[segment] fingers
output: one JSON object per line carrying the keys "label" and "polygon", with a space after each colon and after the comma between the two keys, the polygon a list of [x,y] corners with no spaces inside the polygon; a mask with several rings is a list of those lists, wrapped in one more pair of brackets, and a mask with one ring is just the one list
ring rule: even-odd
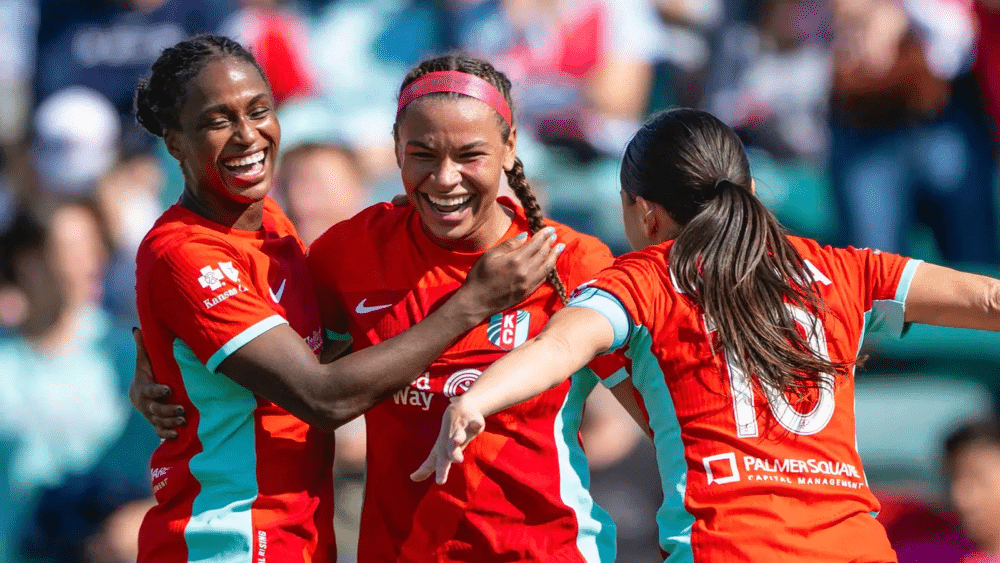
{"label": "fingers", "polygon": [[546,254],[542,263],[539,267],[539,269],[547,274],[555,269],[557,260],[559,256],[565,248],[565,244],[559,243],[553,247],[552,251]]}
{"label": "fingers", "polygon": [[169,386],[158,384],[152,384],[148,385],[136,386],[142,398],[157,401],[162,400],[171,394],[171,390]]}
{"label": "fingers", "polygon": [[447,457],[441,456],[437,456],[436,465],[436,480],[437,484],[442,485],[446,483],[449,471],[452,461]]}
{"label": "fingers", "polygon": [[435,471],[437,457],[437,453],[435,448],[425,460],[419,468],[410,475],[411,481],[420,482],[425,480],[432,475]]}
{"label": "fingers", "polygon": [[168,405],[153,401],[149,401],[147,404],[147,411],[151,418],[156,417],[164,419],[171,419],[177,417],[183,417],[184,413],[184,409],[178,405]]}
{"label": "fingers", "polygon": [[555,229],[551,226],[543,229],[534,234],[528,242],[522,246],[521,252],[526,256],[536,256],[538,253],[551,251],[552,246],[556,238]]}

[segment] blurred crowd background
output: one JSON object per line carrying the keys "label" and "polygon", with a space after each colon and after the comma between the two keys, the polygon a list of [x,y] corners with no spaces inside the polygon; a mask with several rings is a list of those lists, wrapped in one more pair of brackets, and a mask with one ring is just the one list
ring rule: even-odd
{"label": "blurred crowd background", "polygon": [[[695,106],[715,113],[740,133],[750,153],[758,193],[792,232],[832,244],[875,247],[997,276],[1000,272],[996,135],[1000,130],[1000,1],[996,0],[74,0],[0,0],[0,562],[132,562],[139,519],[150,503],[147,460],[158,440],[125,398],[135,356],[129,328],[137,324],[133,298],[134,250],[156,216],[176,200],[183,186],[179,170],[162,145],[136,127],[131,108],[134,87],[163,48],[199,31],[230,35],[251,48],[265,69],[277,99],[283,134],[277,197],[308,243],[335,222],[402,191],[392,154],[391,131],[398,85],[409,66],[432,54],[456,49],[487,58],[513,79],[520,155],[549,216],[602,238],[617,254],[628,250],[620,225],[617,167],[624,144],[649,112],[672,106]],[[992,422],[1000,403],[1000,336],[916,326],[903,341],[871,340],[867,365],[857,376],[858,441],[871,487],[883,502],[882,519],[903,561],[1000,561],[1000,433]],[[607,393],[592,396],[583,437],[594,473],[592,492],[618,523],[620,561],[658,561],[654,515],[660,499],[651,447]],[[341,559],[352,562],[364,475],[364,425],[360,420],[339,431],[337,521]]]}

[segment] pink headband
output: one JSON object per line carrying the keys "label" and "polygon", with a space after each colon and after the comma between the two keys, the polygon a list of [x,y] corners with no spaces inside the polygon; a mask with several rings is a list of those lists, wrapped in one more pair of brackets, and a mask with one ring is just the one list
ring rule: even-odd
{"label": "pink headband", "polygon": [[404,88],[399,97],[397,112],[397,116],[409,103],[418,98],[432,93],[445,92],[453,92],[463,94],[479,100],[487,104],[503,117],[508,124],[512,124],[511,110],[504,97],[493,85],[478,76],[458,71],[436,71],[424,75],[416,79]]}

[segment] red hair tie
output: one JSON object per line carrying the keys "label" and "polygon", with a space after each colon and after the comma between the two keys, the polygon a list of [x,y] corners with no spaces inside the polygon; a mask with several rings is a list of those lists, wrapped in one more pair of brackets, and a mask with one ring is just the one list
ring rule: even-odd
{"label": "red hair tie", "polygon": [[497,112],[506,121],[508,125],[512,125],[512,116],[510,108],[501,92],[486,80],[474,75],[458,71],[436,71],[424,75],[414,80],[404,88],[399,97],[397,111],[397,116],[409,103],[418,98],[432,93],[447,92],[453,92],[463,94],[479,100],[487,104]]}

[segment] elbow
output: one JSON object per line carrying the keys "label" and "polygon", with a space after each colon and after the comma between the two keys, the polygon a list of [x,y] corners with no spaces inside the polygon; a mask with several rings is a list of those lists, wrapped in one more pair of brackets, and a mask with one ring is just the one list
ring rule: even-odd
{"label": "elbow", "polygon": [[323,432],[333,432],[340,427],[357,417],[345,409],[339,408],[335,406],[317,405],[308,409],[308,413],[299,417],[311,426]]}

